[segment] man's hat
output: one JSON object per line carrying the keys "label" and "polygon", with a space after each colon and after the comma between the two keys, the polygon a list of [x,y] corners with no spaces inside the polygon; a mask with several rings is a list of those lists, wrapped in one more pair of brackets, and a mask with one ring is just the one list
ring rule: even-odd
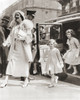
{"label": "man's hat", "polygon": [[10,17],[9,16],[5,16],[1,19],[4,20],[5,20],[9,22],[10,21]]}
{"label": "man's hat", "polygon": [[27,10],[27,15],[31,15],[31,16],[35,17],[35,15],[36,11]]}

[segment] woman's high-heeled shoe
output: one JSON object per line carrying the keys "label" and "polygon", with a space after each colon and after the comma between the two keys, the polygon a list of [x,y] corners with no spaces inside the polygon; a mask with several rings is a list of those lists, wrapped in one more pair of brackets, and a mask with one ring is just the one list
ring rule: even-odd
{"label": "woman's high-heeled shoe", "polygon": [[22,87],[24,88],[28,86],[29,82],[29,78],[27,78],[23,84]]}
{"label": "woman's high-heeled shoe", "polygon": [[76,72],[71,73],[74,75],[75,75],[78,73]]}
{"label": "woman's high-heeled shoe", "polygon": [[24,88],[26,88],[28,85],[28,83],[25,83],[21,86]]}
{"label": "woman's high-heeled shoe", "polygon": [[0,88],[3,88],[7,86],[7,83],[2,83],[0,86]]}

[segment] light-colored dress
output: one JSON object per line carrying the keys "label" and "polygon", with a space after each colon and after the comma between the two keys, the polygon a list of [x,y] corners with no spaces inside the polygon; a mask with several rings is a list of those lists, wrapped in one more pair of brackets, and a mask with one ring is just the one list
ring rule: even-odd
{"label": "light-colored dress", "polygon": [[64,54],[63,59],[64,57],[64,62],[71,65],[76,65],[80,64],[80,45],[78,39],[77,39],[73,37],[72,36],[71,40],[67,39],[67,43],[69,47],[69,51],[68,49],[67,52]]}
{"label": "light-colored dress", "polygon": [[[46,72],[48,75],[50,71],[51,74],[55,74],[63,72],[62,71],[63,66],[63,62],[60,54],[60,51],[56,48],[51,49],[53,50],[49,49],[44,53],[43,58],[44,62],[47,62],[45,63],[46,65]],[[41,60],[41,62],[42,62],[42,61]]]}
{"label": "light-colored dress", "polygon": [[[26,58],[23,46],[23,41],[22,40],[18,40],[17,37],[17,35],[19,31],[18,26],[17,26],[13,28],[12,31],[7,39],[4,43],[4,44],[8,46],[9,45],[10,45],[10,49],[8,57],[8,62],[9,60],[7,67],[6,74],[11,75],[17,77],[22,77],[20,76],[27,77],[29,76],[29,64],[27,60],[26,59]],[[28,45],[30,45],[29,43]],[[29,51],[28,52],[29,54]]]}
{"label": "light-colored dress", "polygon": [[[41,64],[41,69],[42,75],[45,75],[46,73],[46,62],[48,58],[48,55],[47,57],[46,52],[49,50],[49,46],[47,45],[41,45],[39,46],[40,50],[40,57],[39,61]],[[44,56],[45,54],[46,56]]]}

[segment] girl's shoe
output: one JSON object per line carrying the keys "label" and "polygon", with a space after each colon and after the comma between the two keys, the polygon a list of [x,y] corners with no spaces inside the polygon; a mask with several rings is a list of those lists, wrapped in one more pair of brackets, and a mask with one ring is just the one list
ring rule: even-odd
{"label": "girl's shoe", "polygon": [[74,75],[75,75],[78,73],[76,72],[71,73]]}
{"label": "girl's shoe", "polygon": [[47,87],[51,88],[54,87],[54,84],[51,84]]}
{"label": "girl's shoe", "polygon": [[58,78],[60,77],[56,76],[55,78],[55,82],[57,85],[58,82]]}
{"label": "girl's shoe", "polygon": [[77,74],[77,70],[75,66],[73,66],[74,72],[71,74],[75,74],[73,75]]}

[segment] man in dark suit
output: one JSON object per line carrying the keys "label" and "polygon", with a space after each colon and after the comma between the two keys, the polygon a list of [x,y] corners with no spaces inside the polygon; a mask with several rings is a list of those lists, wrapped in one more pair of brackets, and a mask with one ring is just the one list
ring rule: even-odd
{"label": "man in dark suit", "polygon": [[2,19],[2,21],[0,27],[0,76],[1,78],[4,74],[5,75],[6,68],[7,64],[7,54],[8,52],[6,47],[5,49],[2,45],[2,44],[8,36],[10,32],[8,28],[9,20],[10,22],[10,17],[6,16],[5,15]]}

